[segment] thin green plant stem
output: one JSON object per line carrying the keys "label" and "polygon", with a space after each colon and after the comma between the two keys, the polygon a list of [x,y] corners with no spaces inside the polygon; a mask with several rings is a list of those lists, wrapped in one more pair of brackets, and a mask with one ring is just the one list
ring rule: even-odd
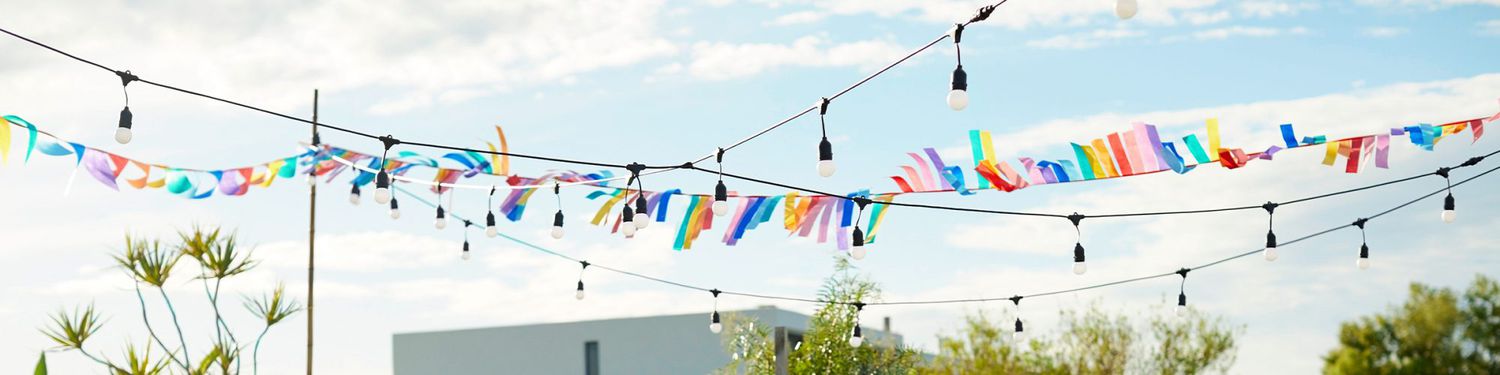
{"label": "thin green plant stem", "polygon": [[258,336],[255,342],[252,354],[252,368],[253,374],[258,375],[258,352],[261,342],[264,337],[269,331],[270,325],[267,325],[263,330]]}
{"label": "thin green plant stem", "polygon": [[175,354],[176,351],[168,347],[159,337],[155,332],[150,322],[146,307],[146,303],[140,289],[139,282],[135,280],[132,280],[135,287],[136,294],[141,307],[142,318],[148,332],[151,337],[167,354],[171,360],[184,368],[184,370],[189,370],[189,366],[184,362],[178,359]]}
{"label": "thin green plant stem", "polygon": [[191,356],[186,343],[175,309],[169,297],[164,293],[164,288],[158,287],[159,294],[160,294],[171,315],[174,326],[178,334],[186,367],[191,368]]}

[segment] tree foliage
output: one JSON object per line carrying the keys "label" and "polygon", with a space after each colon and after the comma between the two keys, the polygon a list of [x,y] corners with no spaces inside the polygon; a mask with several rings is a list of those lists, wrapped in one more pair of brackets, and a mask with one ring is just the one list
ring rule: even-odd
{"label": "tree foliage", "polygon": [[1061,311],[1061,326],[1055,335],[1032,336],[1018,340],[1012,337],[1012,330],[981,314],[968,316],[958,335],[941,337],[938,357],[919,371],[924,374],[989,374],[1012,373],[1043,374],[1115,374],[1128,373],[1189,374],[1226,371],[1235,361],[1236,341],[1240,329],[1229,326],[1220,319],[1194,311],[1183,317],[1165,317],[1155,314],[1143,321],[1141,331],[1128,315],[1114,315],[1092,306],[1084,311]]}
{"label": "tree foliage", "polygon": [[1448,288],[1436,288],[1418,283],[1411,283],[1409,297],[1404,304],[1390,308],[1386,313],[1367,316],[1342,324],[1339,333],[1339,345],[1324,357],[1324,374],[1415,374],[1500,373],[1500,322],[1500,283],[1479,274],[1462,295]]}
{"label": "tree foliage", "polygon": [[[802,342],[794,350],[789,348],[788,365],[790,373],[803,374],[909,374],[920,364],[919,354],[914,350],[903,347],[892,338],[874,339],[869,332],[864,333],[866,340],[862,346],[852,346],[849,340],[858,318],[856,308],[848,304],[859,302],[871,302],[879,300],[879,289],[876,283],[855,273],[851,265],[840,257],[835,264],[835,273],[825,280],[818,294],[820,300],[828,301],[813,314],[802,337]],[[724,347],[730,352],[732,361],[718,372],[731,374],[742,373],[760,374],[774,373],[775,365],[774,343],[770,337],[771,329],[750,318],[742,316],[732,316],[725,320]]]}

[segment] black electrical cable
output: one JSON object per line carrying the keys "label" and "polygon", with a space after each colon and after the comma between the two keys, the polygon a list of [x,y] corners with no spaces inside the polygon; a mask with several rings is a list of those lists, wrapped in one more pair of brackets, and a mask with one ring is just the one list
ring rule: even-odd
{"label": "black electrical cable", "polygon": [[[1181,269],[1164,273],[1148,275],[1073,288],[1007,297],[987,297],[960,299],[895,301],[883,302],[864,302],[828,301],[819,299],[781,296],[755,293],[720,290],[722,294],[764,299],[825,304],[855,305],[861,303],[865,305],[923,305],[986,302],[1048,296],[1089,290],[1183,274],[1188,270],[1200,270],[1262,252],[1263,248],[1235,254],[1194,267]],[[1459,186],[1499,170],[1499,165],[1463,180],[1362,219],[1358,222],[1363,222],[1383,216],[1449,190],[1454,186]],[[598,268],[646,280],[698,291],[706,291],[717,290],[645,275],[634,272],[590,263]],[[1280,243],[1279,246],[1289,245],[1354,226],[1357,224],[1344,224]],[[582,262],[576,258],[541,247],[519,239],[502,234],[505,238],[536,250],[574,262]],[[399,187],[392,187],[397,190],[428,206],[436,206],[424,198]],[[1455,168],[1477,165],[1478,159],[1472,158]],[[462,219],[455,214],[455,218]]]}

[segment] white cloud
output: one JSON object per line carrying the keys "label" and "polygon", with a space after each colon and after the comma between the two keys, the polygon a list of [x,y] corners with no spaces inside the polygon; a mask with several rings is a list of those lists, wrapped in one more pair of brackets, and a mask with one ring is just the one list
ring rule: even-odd
{"label": "white cloud", "polygon": [[1479,33],[1483,35],[1494,36],[1500,36],[1500,18],[1495,20],[1491,20],[1485,21],[1479,23]]}
{"label": "white cloud", "polygon": [[1296,15],[1303,11],[1319,9],[1319,5],[1315,3],[1307,2],[1265,1],[1246,1],[1238,3],[1241,13],[1248,16],[1266,18],[1275,17],[1285,15]]}
{"label": "white cloud", "polygon": [[1221,10],[1214,12],[1186,12],[1182,15],[1191,25],[1203,25],[1221,22],[1227,20],[1231,17],[1229,12],[1226,10]]}
{"label": "white cloud", "polygon": [[878,39],[838,44],[831,43],[825,36],[807,36],[798,39],[789,44],[759,43],[740,44],[723,42],[701,42],[693,45],[690,62],[685,65],[686,71],[694,77],[707,80],[724,80],[744,77],[786,66],[874,68],[890,62],[908,53],[907,48],[888,40]]}
{"label": "white cloud", "polygon": [[826,18],[827,14],[815,11],[800,11],[781,15],[765,24],[772,26],[783,26],[816,23]]}
{"label": "white cloud", "polygon": [[1389,38],[1404,35],[1408,33],[1410,29],[1399,27],[1370,27],[1362,30],[1362,35],[1379,38]]}
{"label": "white cloud", "polygon": [[[1036,26],[1082,26],[1096,24],[1121,22],[1114,17],[1112,2],[1091,0],[1070,0],[1038,2],[1012,1],[1000,6],[988,20],[977,25],[993,25],[1016,29],[1023,29]],[[847,0],[821,1],[793,0],[789,1],[763,1],[768,7],[791,4],[814,7],[825,12],[844,15],[859,14],[871,14],[882,17],[901,17],[942,24],[949,24],[968,20],[982,4],[964,0],[939,0],[917,1],[891,0]],[[1215,5],[1216,0],[1158,0],[1142,3],[1139,13],[1131,22],[1159,25],[1175,24],[1185,11],[1201,10]]]}
{"label": "white cloud", "polygon": [[1310,31],[1304,27],[1281,28],[1263,27],[1231,26],[1197,31],[1185,36],[1180,35],[1163,38],[1161,42],[1170,43],[1192,40],[1202,41],[1211,40],[1221,40],[1233,37],[1268,37],[1288,35],[1299,35],[1306,34]]}
{"label": "white cloud", "polygon": [[1088,32],[1060,35],[1038,40],[1027,41],[1026,46],[1045,49],[1085,49],[1098,47],[1105,43],[1116,40],[1140,37],[1146,35],[1144,31],[1121,28],[1101,29]]}

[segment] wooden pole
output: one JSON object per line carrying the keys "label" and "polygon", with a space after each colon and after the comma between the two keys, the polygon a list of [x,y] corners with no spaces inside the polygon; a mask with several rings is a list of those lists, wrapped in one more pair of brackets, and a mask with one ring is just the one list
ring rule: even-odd
{"label": "wooden pole", "polygon": [[786,327],[779,326],[774,328],[773,333],[773,337],[775,356],[774,366],[776,375],[784,375],[788,374],[789,366],[789,353],[791,344],[788,339],[788,333]]}
{"label": "wooden pole", "polygon": [[[307,300],[306,367],[306,374],[313,375],[313,355],[314,323],[313,309],[314,289],[315,234],[316,214],[317,183],[311,183],[309,189],[310,198],[309,203],[309,230]],[[318,90],[314,89],[313,122],[312,133],[315,140],[319,138],[317,134],[318,108]],[[316,178],[312,171],[307,178]]]}

